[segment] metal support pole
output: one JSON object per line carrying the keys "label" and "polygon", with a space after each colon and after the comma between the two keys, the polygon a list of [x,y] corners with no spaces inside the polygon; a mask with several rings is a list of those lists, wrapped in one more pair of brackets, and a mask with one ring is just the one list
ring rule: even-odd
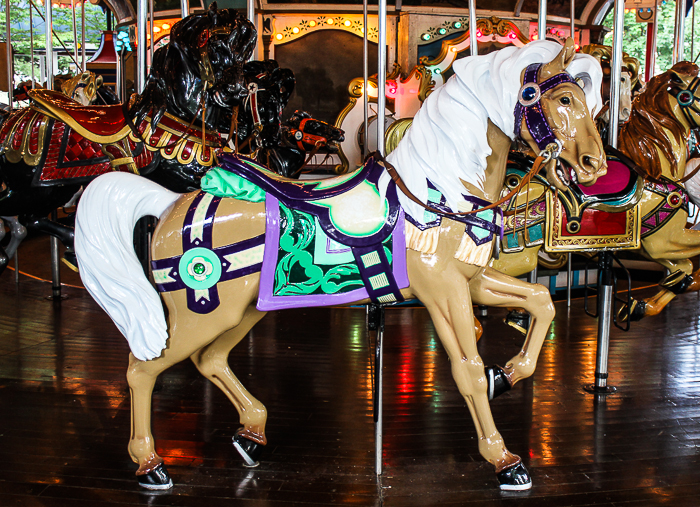
{"label": "metal support pole", "polygon": [[7,80],[8,92],[8,105],[10,109],[12,109],[13,99],[14,78],[12,48],[11,41],[10,18],[10,4],[9,0],[5,0],[5,5],[6,43]]}
{"label": "metal support pole", "polygon": [[118,51],[116,61],[116,93],[119,98],[122,102],[125,101],[124,94],[124,72],[123,55],[122,51]]}
{"label": "metal support pole", "polygon": [[[386,14],[387,7],[386,0],[378,0],[378,74],[377,79],[378,83],[377,114],[377,149],[381,155],[385,153],[385,118],[384,118],[386,98]],[[375,425],[375,437],[376,455],[375,468],[377,476],[382,474],[382,467],[383,411],[382,407],[383,375],[383,344],[382,340],[383,330],[383,322],[377,334],[377,367],[378,411],[377,409],[378,419]]]}
{"label": "metal support pole", "polygon": [[654,10],[652,23],[649,23],[647,27],[647,42],[645,68],[645,81],[649,81],[655,74],[656,53],[658,26],[658,5],[654,5]]}
{"label": "metal support pole", "polygon": [[575,0],[570,0],[570,36],[575,42]]}
{"label": "metal support pole", "polygon": [[677,0],[676,5],[674,31],[674,42],[672,56],[672,65],[673,65],[684,59],[684,49],[685,27],[685,18],[686,10],[685,12],[686,3],[682,0]]}
{"label": "metal support pole", "polygon": [[189,15],[189,7],[188,0],[180,0],[181,16],[183,19]]}
{"label": "metal support pole", "polygon": [[363,0],[363,100],[364,128],[363,159],[367,155],[369,138],[368,133],[368,60],[369,56],[368,51],[368,0]]}
{"label": "metal support pole", "polygon": [[614,148],[617,148],[617,140],[619,120],[620,96],[620,88],[619,84],[621,80],[622,66],[622,48],[624,24],[624,0],[615,0],[614,9],[614,19],[613,23],[614,29],[611,68],[611,82],[610,113],[610,123],[608,144]]}
{"label": "metal support pole", "polygon": [[35,87],[35,78],[34,61],[35,63],[34,54],[34,45],[33,22],[33,6],[30,6],[29,11],[30,38],[30,58],[31,84],[31,88],[34,89]]}
{"label": "metal support pole", "polygon": [[383,345],[384,323],[384,308],[379,305],[371,304],[367,306],[367,315],[368,331],[375,331],[375,381],[374,404],[375,440],[375,467],[376,475],[381,475],[383,471],[383,361]]}
{"label": "metal support pole", "polygon": [[[52,276],[52,294],[49,299],[57,300],[61,299],[60,265],[59,248],[59,241],[57,237],[51,235],[50,240],[50,244]],[[51,212],[51,221],[57,221],[57,213],[55,210]]]}
{"label": "metal support pole", "polygon": [[136,73],[137,75],[136,92],[141,93],[145,87],[146,75],[146,48],[147,44],[146,37],[146,22],[147,18],[146,14],[147,0],[137,0],[137,25],[136,29],[137,33],[137,59],[136,63],[137,69]]}
{"label": "metal support pole", "polygon": [[567,307],[570,308],[571,304],[571,298],[572,276],[572,258],[569,252],[567,260]]}
{"label": "metal support pole", "polygon": [[76,63],[77,68],[78,54],[78,50],[77,27],[77,19],[75,9],[75,0],[71,0],[72,20],[73,43],[74,47],[73,49],[74,55],[74,60]]}
{"label": "metal support pole", "polygon": [[528,283],[537,283],[538,273],[538,269],[537,264],[534,269],[530,272],[528,273],[527,277]]}
{"label": "metal support pole", "polygon": [[478,48],[477,25],[476,4],[476,0],[469,0],[468,9],[469,7],[469,21],[470,43],[470,55],[478,55]]}
{"label": "metal support pole", "polygon": [[598,394],[609,394],[615,392],[616,388],[612,386],[607,386],[608,372],[608,362],[610,327],[612,307],[613,287],[612,254],[609,252],[600,252],[598,267],[599,271],[598,278],[598,332],[596,362],[595,380],[594,384],[583,386],[586,391]]}
{"label": "metal support pole", "polygon": [[386,96],[386,0],[379,0],[378,11],[378,69],[377,84],[378,88],[377,107],[377,149],[383,155],[385,152],[385,118]]}
{"label": "metal support pole", "polygon": [[247,18],[251,23],[255,24],[255,0],[247,0]]}
{"label": "metal support pole", "polygon": [[154,24],[155,20],[154,0],[149,0],[148,7],[148,13],[150,22],[149,25],[149,32],[150,38],[148,67],[149,71],[153,61],[155,40]]}
{"label": "metal support pole", "polygon": [[18,255],[18,251],[15,251],[14,259],[15,273],[15,283],[19,285],[19,270]]}
{"label": "metal support pole", "polygon": [[546,30],[547,22],[546,24],[547,8],[547,0],[539,0],[538,17],[538,40],[546,40]]}
{"label": "metal support pole", "polygon": [[86,30],[85,7],[85,0],[81,0],[81,37],[82,41],[81,50],[81,55],[82,71],[86,73]]}

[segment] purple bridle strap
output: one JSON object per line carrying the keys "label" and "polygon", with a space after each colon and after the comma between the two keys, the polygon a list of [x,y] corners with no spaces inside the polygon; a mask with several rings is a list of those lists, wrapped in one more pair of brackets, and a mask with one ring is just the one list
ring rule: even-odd
{"label": "purple bridle strap", "polygon": [[[523,116],[529,132],[540,150],[544,149],[550,144],[556,142],[556,137],[550,127],[542,109],[541,99],[530,105],[524,106],[520,101],[520,97],[518,97],[518,101],[515,107],[515,133],[516,137],[520,137],[520,132]],[[539,84],[540,95],[561,84],[568,82],[575,83],[575,81],[568,73],[564,72],[552,77]],[[537,78],[538,72],[542,65],[540,62],[527,67],[524,77],[524,86],[530,83],[537,83]]]}

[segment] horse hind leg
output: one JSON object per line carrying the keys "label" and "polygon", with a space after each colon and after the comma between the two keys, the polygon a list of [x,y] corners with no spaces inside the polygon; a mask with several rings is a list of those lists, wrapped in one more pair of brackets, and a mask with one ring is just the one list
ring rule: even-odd
{"label": "horse hind leg", "polygon": [[[26,238],[27,230],[20,222],[17,217],[0,217],[4,221],[6,222],[10,230],[11,239],[5,249],[8,258],[12,258],[15,254],[20,243]],[[4,227],[3,229],[3,237],[4,235]],[[0,235],[0,240],[3,238]]]}
{"label": "horse hind leg", "polygon": [[245,388],[231,370],[228,360],[229,353],[248,333],[251,328],[266,314],[251,306],[247,310],[240,324],[220,336],[211,343],[200,349],[190,356],[199,371],[226,395],[239,413],[240,421],[243,426],[233,438],[234,446],[244,460],[245,466],[254,467],[259,466],[258,459],[267,441],[265,434],[265,427],[267,416],[267,411],[263,404],[253,397]]}

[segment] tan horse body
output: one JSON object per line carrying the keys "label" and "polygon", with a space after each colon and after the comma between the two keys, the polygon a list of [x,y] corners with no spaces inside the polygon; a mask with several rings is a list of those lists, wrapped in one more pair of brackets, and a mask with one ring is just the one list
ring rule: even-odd
{"label": "tan horse body", "polygon": [[[509,387],[533,374],[543,341],[554,315],[551,299],[545,287],[525,283],[483,265],[470,264],[457,258],[464,247],[465,224],[443,216],[436,235],[437,243],[429,247],[417,246],[422,232],[406,221],[407,239],[410,235],[416,241],[407,243],[406,264],[410,285],[401,291],[404,298],[417,298],[426,306],[450,359],[454,379],[467,404],[477,431],[480,454],[494,466],[497,473],[507,475],[515,469],[525,471],[519,478],[501,480],[501,489],[528,489],[531,483],[518,456],[509,452],[493,420],[489,404],[489,381],[477,349],[472,305],[476,303],[503,307],[519,305],[534,316],[522,349],[501,369]],[[156,452],[151,427],[151,395],[157,375],[176,363],[190,358],[202,374],[223,390],[239,413],[242,427],[238,435],[258,445],[267,444],[265,407],[246,390],[228,364],[229,352],[265,314],[255,307],[259,293],[261,276],[259,272],[217,284],[221,305],[205,316],[189,311],[184,290],[161,293],[167,312],[167,346],[150,361],[131,355],[127,377],[132,397],[132,429],[128,449],[141,477],[164,472],[162,459]],[[561,157],[583,181],[593,181],[606,172],[603,150],[581,88],[574,83],[564,83],[542,94],[541,100],[550,126],[562,144]],[[266,204],[223,198],[213,219],[213,248],[246,240],[266,233]],[[186,214],[198,193],[177,197],[163,212],[153,236],[152,257],[157,260],[183,254],[183,227]],[[511,138],[489,120],[486,136],[493,153],[487,159],[483,186],[478,188],[465,182],[465,191],[492,201],[498,198],[503,183],[507,153]],[[90,251],[90,218],[79,210],[76,244],[84,282],[94,296],[99,289],[90,277],[100,278],[100,268],[84,268],[82,261],[107,249],[104,243]],[[539,80],[562,73],[574,59],[573,44],[569,43],[554,60],[541,66]],[[94,195],[119,195],[124,175],[112,175],[104,184],[114,183],[114,191]],[[88,209],[92,200],[89,188],[80,205]],[[523,138],[533,144],[523,121]],[[110,241],[105,233],[96,237],[95,242]],[[164,479],[154,487],[161,489],[169,486]],[[97,299],[107,309],[111,302]]]}

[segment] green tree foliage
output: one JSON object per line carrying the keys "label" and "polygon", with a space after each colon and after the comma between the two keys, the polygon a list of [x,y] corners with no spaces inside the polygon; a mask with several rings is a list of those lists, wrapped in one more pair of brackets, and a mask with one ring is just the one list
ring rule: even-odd
{"label": "green tree foliage", "polygon": [[[29,10],[31,6],[30,0],[10,0],[10,28],[12,45],[16,56],[14,61],[16,78],[20,80],[28,79],[31,73],[30,68],[30,17]],[[76,45],[73,34],[73,13],[69,2],[67,7],[60,6],[52,8],[53,26],[54,34],[52,48],[63,51],[63,45],[70,53],[74,53]],[[86,0],[85,7],[86,49],[94,49],[98,48],[102,30],[106,30],[106,16],[103,9]],[[33,2],[39,10],[34,9],[32,13],[34,28],[34,49],[43,51],[46,47],[45,24],[42,18],[44,14],[43,4],[37,0]],[[79,49],[82,39],[81,5],[76,1],[76,18],[77,44]],[[58,57],[59,73],[67,73],[73,60],[67,56]],[[3,1],[0,10],[0,24],[1,38],[5,39],[5,5]],[[38,80],[39,68],[38,60],[35,56],[35,75]],[[82,62],[79,56],[78,63]]]}
{"label": "green tree foliage", "polygon": [[[658,16],[657,49],[655,74],[663,72],[671,67],[671,63],[674,37],[675,9],[675,0],[669,0],[660,5]],[[650,24],[636,22],[635,12],[627,12],[624,17],[624,27],[623,50],[632,56],[640,60],[641,66],[640,74],[643,76],[646,54],[647,29],[651,28]],[[696,6],[696,15],[693,40],[693,21],[692,10],[686,18],[685,26],[684,59],[694,60],[700,51],[700,6]],[[611,9],[602,24],[612,30],[614,9]],[[612,45],[612,31],[605,36],[605,45]],[[694,53],[691,57],[691,48]]]}

